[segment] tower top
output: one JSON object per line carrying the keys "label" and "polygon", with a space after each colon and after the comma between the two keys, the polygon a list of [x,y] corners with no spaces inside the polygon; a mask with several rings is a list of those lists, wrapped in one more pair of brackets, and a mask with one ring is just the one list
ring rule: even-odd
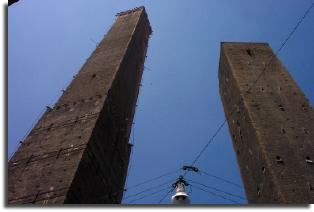
{"label": "tower top", "polygon": [[137,11],[144,10],[145,10],[145,7],[143,6],[139,6],[141,7],[136,7],[132,9],[120,12],[116,14],[116,16],[120,16],[132,13]]}
{"label": "tower top", "polygon": [[266,42],[224,42],[224,41],[220,43],[221,46],[230,45],[264,45],[268,46],[270,45]]}
{"label": "tower top", "polygon": [[122,16],[131,14],[135,12],[141,11],[144,16],[144,19],[147,23],[149,32],[149,36],[152,32],[152,29],[150,25],[149,19],[148,19],[146,11],[144,6],[139,6],[141,7],[136,7],[132,9],[120,12],[116,14],[117,17],[121,17]]}

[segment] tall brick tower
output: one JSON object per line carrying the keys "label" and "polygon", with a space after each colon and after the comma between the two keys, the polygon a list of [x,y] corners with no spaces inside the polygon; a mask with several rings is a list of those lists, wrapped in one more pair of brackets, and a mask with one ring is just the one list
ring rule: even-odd
{"label": "tall brick tower", "polygon": [[115,23],[60,98],[53,108],[49,107],[8,163],[8,203],[39,203],[43,204],[50,203],[107,203],[112,204],[121,203],[131,147],[128,143],[147,49],[149,36],[152,31],[144,6],[131,10],[118,13]]}
{"label": "tall brick tower", "polygon": [[[314,112],[305,96],[284,67],[274,54],[268,44],[264,43],[221,43],[221,49],[219,71],[220,93],[237,157],[247,196],[249,203],[314,203],[314,128]],[[265,68],[265,70],[257,82],[256,79]],[[273,60],[268,67],[267,65],[273,56]]]}

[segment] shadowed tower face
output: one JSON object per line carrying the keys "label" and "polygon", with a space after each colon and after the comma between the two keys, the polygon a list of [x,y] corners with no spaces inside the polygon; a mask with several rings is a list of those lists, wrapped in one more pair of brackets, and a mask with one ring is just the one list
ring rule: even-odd
{"label": "shadowed tower face", "polygon": [[[221,43],[221,49],[219,71],[220,93],[238,161],[248,200],[251,203],[314,203],[314,128],[314,116],[313,109],[304,95],[287,71],[274,54],[268,44],[262,43]],[[261,76],[257,82],[256,80],[259,75]],[[271,63],[268,62],[273,58]]]}
{"label": "shadowed tower face", "polygon": [[144,7],[140,7],[118,14],[115,23],[65,91],[53,108],[48,108],[36,125],[10,160],[8,166],[8,203],[15,203],[121,203],[131,147],[128,143],[147,49],[148,41],[151,29]]}

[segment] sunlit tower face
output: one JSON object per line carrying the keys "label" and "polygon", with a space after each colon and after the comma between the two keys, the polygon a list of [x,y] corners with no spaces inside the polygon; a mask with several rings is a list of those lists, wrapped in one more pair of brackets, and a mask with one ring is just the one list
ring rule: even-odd
{"label": "sunlit tower face", "polygon": [[314,132],[314,112],[307,98],[267,43],[249,43],[223,42],[221,46],[219,69],[219,79],[220,93],[229,128],[249,203],[312,203],[314,199],[314,194],[311,190],[314,184],[314,170],[310,161],[313,155],[314,137],[310,132]]}

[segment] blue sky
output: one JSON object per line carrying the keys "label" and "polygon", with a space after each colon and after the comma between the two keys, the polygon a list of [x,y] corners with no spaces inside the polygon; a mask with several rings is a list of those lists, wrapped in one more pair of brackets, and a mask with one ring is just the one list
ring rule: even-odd
{"label": "blue sky", "polygon": [[[130,170],[127,181],[127,186],[131,186],[145,180],[179,168],[192,162],[196,156],[225,118],[218,90],[218,69],[220,41],[268,42],[275,52],[312,2],[308,0],[299,1],[289,0],[242,0],[190,1],[186,0],[154,1],[138,1],[108,0],[104,1],[70,0],[66,1],[58,0],[23,0],[9,7],[8,20],[8,155],[12,154],[44,110],[46,105],[53,105],[72,79],[114,22],[116,13],[141,5],[145,5],[153,31],[150,41],[145,66],[149,68],[144,71],[132,135],[135,144],[132,155]],[[314,10],[305,20],[280,54],[279,57],[313,105],[314,97],[314,59]],[[200,169],[242,185],[241,179],[227,126],[225,125],[213,142],[202,155],[196,166]],[[190,173],[186,178],[226,191],[244,196],[243,190],[204,175]],[[194,204],[226,204],[230,201],[203,192],[192,187],[191,198]],[[151,187],[178,178],[180,171],[149,184],[128,190],[126,197]],[[166,190],[162,192],[134,202],[138,204],[157,203],[166,194]],[[143,195],[139,195],[123,201],[127,203]],[[246,200],[231,198],[245,204]],[[162,203],[169,203],[169,195]],[[144,194],[153,193],[156,189]]]}

